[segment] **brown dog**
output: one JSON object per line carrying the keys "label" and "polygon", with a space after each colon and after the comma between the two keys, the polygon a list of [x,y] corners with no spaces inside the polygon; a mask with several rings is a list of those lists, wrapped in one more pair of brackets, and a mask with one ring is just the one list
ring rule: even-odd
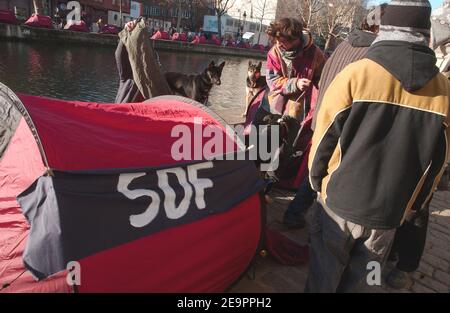
{"label": "brown dog", "polygon": [[261,75],[262,61],[257,64],[253,64],[252,61],[249,61],[248,70],[246,90],[246,109],[243,115],[245,117],[247,114],[252,100],[258,93],[262,89],[266,88],[267,84],[266,81],[266,77]]}

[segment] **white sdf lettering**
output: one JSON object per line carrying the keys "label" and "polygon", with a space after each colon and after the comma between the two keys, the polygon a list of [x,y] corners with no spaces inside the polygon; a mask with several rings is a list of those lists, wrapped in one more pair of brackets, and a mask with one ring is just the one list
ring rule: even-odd
{"label": "white sdf lettering", "polygon": [[[206,208],[205,197],[205,189],[214,187],[212,180],[205,178],[198,178],[198,170],[213,168],[213,162],[207,162],[188,166],[186,171],[182,168],[177,168],[161,170],[156,172],[158,179],[158,186],[162,191],[164,195],[164,208],[167,218],[172,219],[178,219],[186,215],[195,190],[195,199],[196,207],[201,210]],[[143,213],[130,216],[130,223],[133,227],[140,228],[147,226],[155,219],[158,214],[161,200],[157,192],[146,189],[138,189],[130,190],[129,185],[137,178],[147,175],[146,173],[135,173],[131,174],[120,174],[117,190],[131,200],[146,196],[151,198],[151,202],[147,209]],[[179,184],[184,190],[184,197],[177,208],[176,203],[176,192],[169,184],[168,174],[174,174]]]}
{"label": "white sdf lettering", "polygon": [[141,177],[146,175],[146,173],[137,173],[133,174],[121,174],[119,177],[118,187],[117,188],[119,192],[123,194],[128,198],[132,200],[136,199],[143,196],[147,196],[151,198],[151,202],[149,206],[144,213],[136,215],[131,215],[129,219],[131,225],[137,228],[141,228],[151,223],[157,215],[159,210],[160,201],[159,197],[157,193],[151,190],[141,189],[129,190],[128,187],[134,179]]}
{"label": "white sdf lettering", "polygon": [[[164,203],[166,214],[169,219],[178,219],[182,217],[186,214],[190,204],[190,199],[192,198],[193,192],[191,185],[187,181],[186,172],[181,168],[175,168],[159,171],[157,171],[158,179],[158,186],[164,193],[165,198]],[[179,206],[177,208],[175,202],[176,198],[176,194],[174,189],[169,185],[168,178],[169,173],[175,174],[181,186],[183,187],[185,195]]]}

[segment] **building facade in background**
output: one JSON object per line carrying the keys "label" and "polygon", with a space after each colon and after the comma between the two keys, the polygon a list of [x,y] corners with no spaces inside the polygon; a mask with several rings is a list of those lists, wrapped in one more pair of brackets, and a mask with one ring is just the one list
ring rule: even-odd
{"label": "building facade in background", "polygon": [[162,27],[166,29],[172,27],[176,27],[178,23],[178,18],[181,14],[180,23],[180,27],[182,31],[192,31],[199,32],[203,25],[203,15],[214,14],[214,12],[208,1],[202,0],[142,0],[142,16],[146,17],[150,25],[156,29]]}
{"label": "building facade in background", "polygon": [[[101,19],[106,23],[120,26],[130,20],[130,10],[131,0],[76,0],[81,4],[82,18],[88,25]],[[0,0],[0,9],[7,9],[15,12],[18,17],[22,19],[26,19],[34,13],[33,0]],[[44,15],[53,16],[58,13],[63,19],[71,10],[67,6],[68,0],[42,0],[42,12]]]}
{"label": "building facade in background", "polygon": [[[244,37],[252,36],[247,40],[252,44],[258,44],[267,45],[269,40],[265,32],[268,26],[275,18],[277,4],[277,0],[237,0],[234,4],[221,19],[221,32],[224,37],[236,39],[241,39]],[[203,29],[205,32],[218,33],[218,25],[217,16],[213,15],[209,15],[204,17]]]}
{"label": "building facade in background", "polygon": [[32,2],[29,0],[0,0],[0,10],[9,10],[13,11],[18,18],[22,20],[26,19],[33,13],[32,10]]}

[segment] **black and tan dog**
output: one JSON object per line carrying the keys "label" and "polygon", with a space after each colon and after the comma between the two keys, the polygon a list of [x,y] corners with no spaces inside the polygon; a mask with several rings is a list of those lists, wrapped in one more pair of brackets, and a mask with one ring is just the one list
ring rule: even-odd
{"label": "black and tan dog", "polygon": [[201,74],[193,75],[181,74],[183,73],[170,72],[166,73],[165,76],[169,86],[174,94],[193,99],[201,103],[206,104],[211,90],[214,85],[221,85],[221,77],[225,62],[223,62],[217,67],[213,60],[206,69]]}
{"label": "black and tan dog", "polygon": [[246,83],[246,109],[243,115],[244,117],[247,115],[249,107],[253,98],[257,95],[260,90],[266,88],[267,84],[266,81],[266,77],[261,75],[262,61],[257,64],[253,64],[252,61],[249,61],[247,78]]}

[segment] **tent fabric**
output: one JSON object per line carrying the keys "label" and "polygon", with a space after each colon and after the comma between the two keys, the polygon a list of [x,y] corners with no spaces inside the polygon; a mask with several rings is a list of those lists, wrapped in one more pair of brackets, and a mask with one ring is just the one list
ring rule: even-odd
{"label": "tent fabric", "polygon": [[[27,108],[37,128],[51,168],[64,171],[155,167],[178,164],[172,157],[171,148],[178,139],[174,137],[168,137],[175,126],[184,124],[194,134],[194,118],[200,118],[202,122],[202,129],[211,124],[225,132],[225,125],[221,124],[207,112],[192,105],[189,99],[174,96],[158,97],[157,102],[154,98],[150,103],[123,104],[113,105],[94,103],[87,103],[76,101],[67,101],[17,94]],[[217,154],[226,153],[225,147],[218,147]],[[192,136],[190,145],[194,146],[194,137]],[[150,140],[150,138],[164,138],[157,140]],[[190,155],[194,159],[194,150]],[[212,156],[208,153],[205,157]]]}
{"label": "tent fabric", "polygon": [[151,39],[156,40],[169,40],[171,39],[169,33],[164,31],[156,31],[151,37]]}
{"label": "tent fabric", "polygon": [[187,41],[187,37],[185,33],[181,33],[175,32],[172,36],[172,40],[175,41],[183,41],[183,42]]}
{"label": "tent fabric", "polygon": [[0,274],[0,292],[72,292],[72,288],[67,285],[64,271],[41,282],[37,283],[31,274],[25,270],[22,257],[28,240],[29,226],[16,199],[16,195],[20,193],[42,175],[46,170],[41,158],[40,153],[33,136],[24,118],[22,118],[6,151],[0,159]]}
{"label": "tent fabric", "polygon": [[[232,162],[212,160],[212,167],[189,174],[189,167],[204,163],[205,159],[197,161],[175,161],[171,155],[171,148],[176,139],[171,137],[172,127],[181,126],[192,131],[212,126],[226,138],[230,137],[225,124],[198,104],[184,98],[170,96],[155,98],[148,102],[119,105],[66,101],[20,94],[23,116],[0,162],[0,224],[3,230],[0,234],[0,283],[10,285],[3,291],[68,292],[74,291],[66,282],[65,262],[76,257],[81,265],[81,285],[76,290],[84,292],[222,292],[241,275],[248,266],[256,251],[261,235],[261,203],[258,193],[261,183],[253,163],[245,161]],[[149,194],[160,197],[159,213],[152,224],[131,224],[131,215],[142,217],[151,203]],[[35,277],[43,278],[57,270],[63,270],[40,281],[35,281],[23,262],[32,270],[38,257],[59,264],[48,271],[36,267]],[[198,200],[195,179],[209,178],[215,187],[204,189],[204,205]],[[188,189],[192,189],[191,199],[184,215],[177,219],[172,215],[189,193]],[[209,156],[234,152],[237,145],[224,145],[211,152]],[[144,175],[118,188],[117,179],[140,173]],[[112,239],[105,237],[105,230],[121,221],[126,223],[110,232]],[[52,233],[59,228],[62,239],[53,246]],[[179,172],[187,173],[188,183],[180,184]],[[34,246],[49,250],[47,255],[32,250]],[[48,236],[46,245],[36,237],[38,233]],[[167,170],[166,176],[158,177],[159,170]],[[51,251],[60,253],[61,259],[55,259]],[[147,196],[136,196],[142,189]],[[102,208],[102,197],[109,198]],[[54,188],[46,188],[45,182]],[[81,249],[84,253],[72,253]],[[18,196],[23,207],[16,201]]]}
{"label": "tent fabric", "polygon": [[16,17],[13,11],[7,10],[0,10],[0,23],[15,24],[20,24],[20,22]]}
{"label": "tent fabric", "polygon": [[[40,280],[65,269],[70,261],[79,260],[107,249],[113,248],[167,229],[187,224],[227,212],[235,206],[260,191],[263,185],[257,175],[255,166],[247,161],[217,161],[197,163],[192,165],[181,165],[165,169],[143,169],[133,175],[126,170],[122,173],[82,174],[54,171],[54,177],[46,176],[40,177],[34,184],[17,198],[31,226],[29,244],[24,254],[25,266]],[[129,181],[130,191],[119,182],[131,176],[136,178]],[[197,168],[201,169],[195,173],[197,181],[187,175]],[[134,201],[133,193],[141,192],[139,201]],[[200,185],[205,184],[207,188],[198,189]],[[48,225],[44,230],[38,225]],[[52,254],[52,258],[45,257]]]}
{"label": "tent fabric", "polygon": [[271,256],[279,262],[284,265],[291,266],[296,266],[304,264],[308,261],[309,257],[309,246],[302,246],[298,244],[294,241],[277,231],[269,229],[267,226],[264,230],[265,236],[265,247],[268,251]]}
{"label": "tent fabric", "polygon": [[193,44],[200,44],[200,38],[197,34],[191,42]]}
{"label": "tent fabric", "polygon": [[80,32],[89,32],[89,30],[87,27],[85,22],[81,20],[82,21],[75,21],[65,24],[67,25],[63,28],[66,30]]}
{"label": "tent fabric", "polygon": [[32,15],[25,23],[25,25],[33,27],[46,28],[53,29],[51,17],[49,16],[40,15],[36,14],[32,14]]}
{"label": "tent fabric", "polygon": [[104,25],[100,31],[101,34],[107,34],[116,35],[120,32],[118,28],[116,26],[107,24],[105,25]]}
{"label": "tent fabric", "polygon": [[[80,261],[84,276],[82,285],[78,287],[80,292],[187,292],[191,293],[210,292],[224,292],[244,272],[255,254],[261,233],[260,220],[260,200],[259,195],[255,195],[224,214],[213,216],[204,221],[200,221],[167,230],[129,243],[118,248],[109,249],[84,259]],[[118,268],[125,269],[124,273],[116,273]]]}
{"label": "tent fabric", "polygon": [[9,89],[4,85],[0,83],[0,99],[4,99],[0,103],[0,159],[8,146],[11,139],[14,134],[17,127],[18,127],[21,116],[20,112],[17,110],[15,105],[19,100],[15,94],[11,93]]}

